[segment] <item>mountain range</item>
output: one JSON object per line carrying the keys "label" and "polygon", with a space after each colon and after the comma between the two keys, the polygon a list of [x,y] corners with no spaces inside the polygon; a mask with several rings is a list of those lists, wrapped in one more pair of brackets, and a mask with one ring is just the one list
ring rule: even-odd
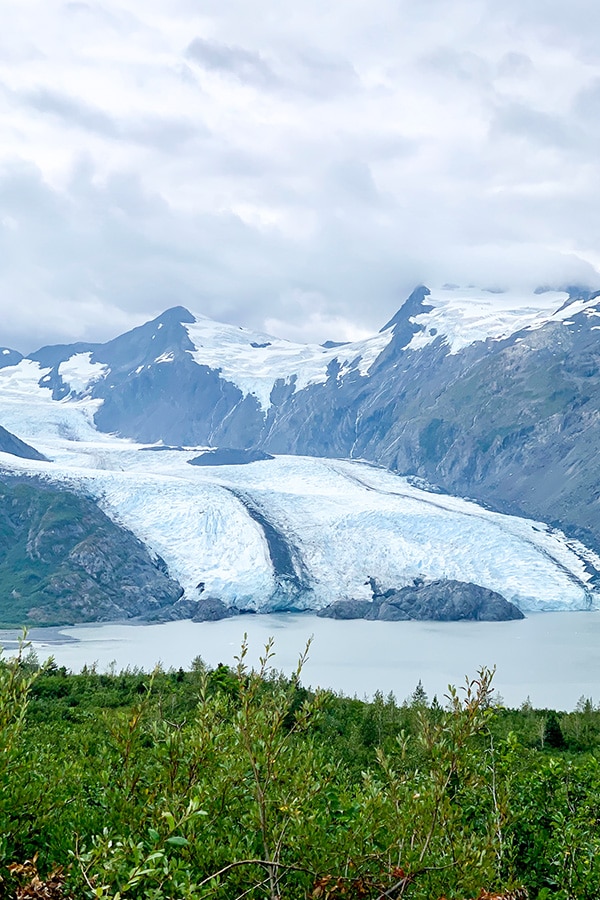
{"label": "mountain range", "polygon": [[[245,609],[321,608],[340,601],[374,599],[371,578],[386,592],[400,589],[419,579],[466,582],[497,592],[523,609],[582,607],[594,602],[600,535],[600,476],[594,461],[600,441],[600,295],[578,288],[522,294],[447,285],[436,291],[420,285],[376,336],[354,343],[298,344],[212,320],[179,307],[107,343],[47,346],[25,357],[10,348],[0,348],[0,459],[2,471],[95,498],[116,527],[124,526],[161,558],[185,593],[178,606],[182,615],[208,596],[229,612]],[[535,588],[524,575],[532,546],[549,568]],[[169,495],[165,519],[178,509],[186,526],[161,526],[161,498]],[[459,545],[465,532],[476,541],[468,560]],[[500,570],[513,564],[521,573],[512,580]],[[422,531],[433,504],[438,519]],[[481,557],[477,540],[498,559]],[[484,536],[494,522],[495,538]],[[513,544],[518,532],[524,546]]]}

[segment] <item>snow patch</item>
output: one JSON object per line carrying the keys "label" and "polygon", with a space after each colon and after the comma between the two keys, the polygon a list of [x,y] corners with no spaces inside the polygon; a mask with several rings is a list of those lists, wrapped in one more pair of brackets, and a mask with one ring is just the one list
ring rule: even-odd
{"label": "snow patch", "polygon": [[40,388],[39,381],[52,370],[48,367],[44,368],[37,362],[27,359],[23,359],[17,365],[4,367],[0,371],[0,393],[21,398],[21,402],[26,401],[40,393],[44,393],[47,399],[51,399],[51,394],[48,388]]}
{"label": "snow patch", "polygon": [[412,350],[420,350],[441,336],[449,347],[450,353],[455,354],[476,341],[505,338],[525,328],[536,329],[552,321],[568,323],[569,318],[597,304],[599,300],[576,300],[562,308],[569,299],[566,292],[550,291],[536,294],[513,291],[498,293],[472,288],[449,291],[442,289],[431,291],[423,303],[434,308],[410,318],[411,322],[422,326],[423,330],[416,333],[407,347]]}
{"label": "snow patch", "polygon": [[[0,420],[4,427],[52,459],[56,447],[64,448],[65,444],[73,450],[74,442],[89,439],[102,443],[105,437],[97,433],[92,417],[103,402],[98,399],[94,400],[87,398],[53,401],[51,388],[44,383],[50,380],[51,368],[42,368],[38,362],[24,359],[17,365],[0,369]],[[106,436],[107,441],[113,440],[111,436]]]}
{"label": "snow patch", "polygon": [[91,351],[74,355],[59,365],[58,373],[64,382],[69,385],[72,393],[83,394],[96,382],[107,375],[110,370],[107,365],[91,362]]}
{"label": "snow patch", "polygon": [[333,348],[310,344],[298,344],[241,328],[219,323],[202,316],[196,316],[196,322],[185,326],[195,350],[189,352],[197,363],[220,371],[223,378],[235,384],[244,396],[251,394],[257,399],[264,412],[271,406],[270,396],[276,381],[281,380],[287,384],[293,383],[295,390],[300,390],[312,384],[324,383],[327,379],[327,368],[333,360],[338,360],[340,370],[337,378],[342,378],[352,370],[357,370],[363,377],[394,336],[391,329],[368,339]]}

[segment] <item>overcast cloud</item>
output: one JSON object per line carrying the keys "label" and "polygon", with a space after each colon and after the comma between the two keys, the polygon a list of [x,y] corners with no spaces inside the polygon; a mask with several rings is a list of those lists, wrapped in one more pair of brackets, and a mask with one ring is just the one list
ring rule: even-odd
{"label": "overcast cloud", "polygon": [[216,318],[302,340],[345,339],[378,330],[417,283],[525,287],[581,284],[600,288],[600,44],[600,5],[594,0],[333,0],[329,3],[283,0],[89,0],[3,0],[0,39],[0,306],[3,327],[0,343],[27,351],[50,341],[105,340],[178,303]]}

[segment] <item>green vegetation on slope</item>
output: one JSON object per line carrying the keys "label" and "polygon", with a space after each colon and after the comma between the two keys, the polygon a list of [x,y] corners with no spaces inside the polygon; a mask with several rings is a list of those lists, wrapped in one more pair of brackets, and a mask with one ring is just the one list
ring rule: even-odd
{"label": "green vegetation on slope", "polygon": [[484,898],[492,890],[518,897],[590,900],[600,897],[600,712],[584,700],[575,713],[558,715],[525,707],[518,712],[495,708],[487,670],[439,703],[429,703],[421,687],[405,705],[379,695],[371,703],[303,689],[298,673],[289,679],[271,670],[268,646],[259,673],[247,670],[244,646],[236,671],[223,666],[210,670],[198,659],[191,671],[70,674],[51,665],[43,669],[28,655],[0,666],[0,897],[145,898],[223,898],[320,898],[326,900],[369,898]]}
{"label": "green vegetation on slope", "polygon": [[144,546],[132,534],[111,521],[92,499],[31,479],[20,481],[6,477],[0,484],[0,622],[5,625],[36,624],[63,624],[124,618],[137,615],[150,615],[158,609],[176,603],[182,591],[151,558]]}

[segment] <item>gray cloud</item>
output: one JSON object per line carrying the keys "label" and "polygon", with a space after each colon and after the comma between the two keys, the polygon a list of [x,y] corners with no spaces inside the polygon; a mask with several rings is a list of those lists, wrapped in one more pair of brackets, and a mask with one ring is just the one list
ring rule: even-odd
{"label": "gray cloud", "polygon": [[600,78],[596,78],[586,85],[575,97],[573,106],[575,114],[583,121],[593,124],[600,118]]}
{"label": "gray cloud", "polygon": [[459,51],[449,46],[443,46],[436,49],[425,57],[424,63],[430,66],[432,70],[437,71],[444,77],[450,77],[465,82],[474,82],[479,85],[492,83],[492,67],[485,59],[478,54],[470,51]]}
{"label": "gray cloud", "polygon": [[501,5],[490,1],[487,5],[488,15],[492,18],[510,23],[515,28],[522,29],[527,33],[533,33],[539,41],[559,48],[561,52],[568,50],[575,52],[579,57],[591,61],[599,59],[597,35],[600,28],[600,6],[589,0],[570,0],[569,4],[560,0],[504,0]]}
{"label": "gray cloud", "polygon": [[285,61],[286,67],[286,77],[281,83],[291,93],[297,92],[304,93],[314,98],[325,97],[331,98],[336,96],[353,94],[361,90],[360,80],[357,71],[350,61],[342,56],[327,54],[317,48],[309,46],[299,51],[292,52]]}
{"label": "gray cloud", "polygon": [[19,99],[34,110],[46,114],[54,116],[69,126],[80,127],[110,137],[118,137],[118,128],[116,120],[111,116],[81,100],[55,90],[40,87],[33,90],[22,93]]}
{"label": "gray cloud", "polygon": [[68,94],[45,88],[37,88],[32,91],[24,92],[16,97],[16,101],[22,103],[43,114],[54,116],[68,127],[80,128],[110,139],[129,141],[168,151],[196,137],[208,135],[205,125],[191,122],[188,118],[156,115],[133,116],[126,119],[112,116],[95,106]]}
{"label": "gray cloud", "polygon": [[497,73],[500,77],[516,78],[521,79],[529,77],[533,74],[534,70],[533,62],[529,56],[523,53],[514,51],[509,51],[502,56],[498,62]]}
{"label": "gray cloud", "polygon": [[333,164],[326,173],[325,188],[327,199],[338,209],[347,209],[354,207],[376,206],[381,203],[381,198],[376,187],[370,167],[363,161],[351,158],[341,160]]}
{"label": "gray cloud", "polygon": [[593,27],[597,9],[586,0],[575,0],[568,8],[558,0],[443,0],[316,3],[256,2],[205,0],[200,17],[195,0],[107,0],[64,4],[58,12],[43,0],[31,0],[25,16],[22,5],[10,4],[4,13],[0,50],[0,114],[4,123],[0,156],[0,311],[4,311],[2,342],[26,349],[50,340],[106,338],[178,302],[206,314],[258,328],[271,324],[283,335],[322,340],[380,328],[417,282],[529,287],[578,281],[600,286],[598,141],[600,66]]}
{"label": "gray cloud", "polygon": [[206,126],[183,117],[155,116],[147,115],[124,122],[120,122],[117,131],[118,135],[121,139],[134,141],[139,144],[167,151],[171,151],[196,138],[209,136],[209,132]]}
{"label": "gray cloud", "polygon": [[274,90],[291,95],[305,94],[315,99],[351,93],[360,89],[360,81],[353,65],[341,55],[326,53],[314,46],[298,47],[286,45],[277,47],[277,60],[268,62],[260,52],[249,50],[242,46],[230,45],[197,37],[189,45],[185,52],[186,58],[203,68],[234,77],[240,81],[260,88]]}
{"label": "gray cloud", "polygon": [[188,46],[186,52],[187,57],[205,68],[234,75],[241,80],[262,86],[274,86],[278,84],[278,78],[259,53],[252,52],[240,46],[231,46],[197,37]]}
{"label": "gray cloud", "polygon": [[573,123],[569,123],[566,117],[561,117],[515,102],[498,107],[493,118],[491,132],[493,137],[504,135],[510,135],[520,138],[524,138],[534,143],[548,147],[569,148],[578,139],[578,135],[573,127]]}

